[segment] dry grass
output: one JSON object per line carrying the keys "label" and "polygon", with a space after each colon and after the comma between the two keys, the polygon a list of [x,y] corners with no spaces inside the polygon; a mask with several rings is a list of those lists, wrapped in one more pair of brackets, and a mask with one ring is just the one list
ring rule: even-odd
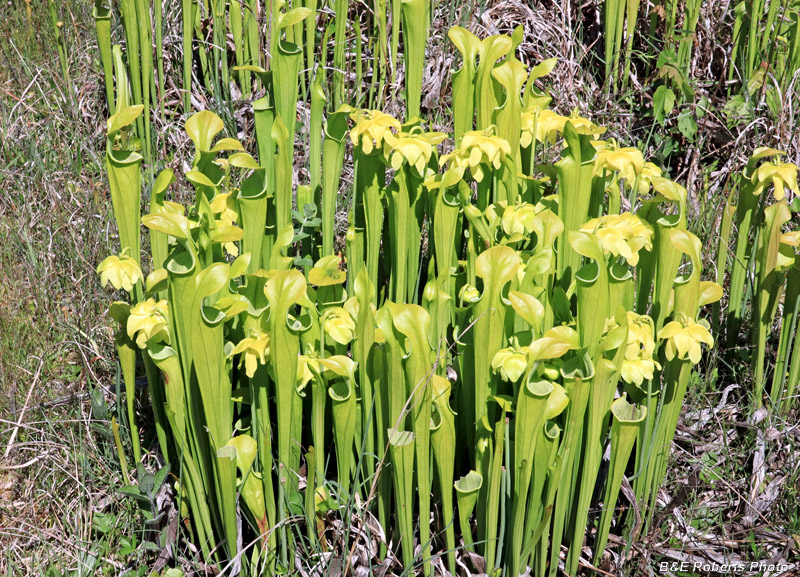
{"label": "dry grass", "polygon": [[[118,574],[124,565],[115,552],[124,533],[135,535],[138,516],[113,491],[122,484],[108,425],[108,411],[101,411],[106,399],[114,406],[113,379],[115,362],[104,312],[108,293],[101,290],[94,269],[115,241],[105,180],[101,165],[105,109],[89,2],[71,2],[64,5],[72,84],[67,89],[62,80],[46,10],[33,11],[31,19],[8,3],[0,29],[0,240],[0,389],[0,551],[0,575],[88,574],[92,565],[107,567],[106,574]],[[96,519],[110,513],[119,527],[107,534],[98,531]],[[96,390],[95,403],[90,403],[91,392]]]}
{"label": "dry grass", "polygon": [[[666,574],[654,570],[661,563],[742,564],[748,567],[753,561],[786,565],[785,571],[769,573],[761,569],[747,569],[734,574],[751,576],[776,575],[797,575],[800,570],[797,561],[800,550],[800,527],[795,502],[800,484],[800,429],[796,415],[784,419],[772,416],[763,411],[748,419],[743,408],[747,406],[745,391],[738,383],[722,387],[717,382],[705,382],[695,376],[678,428],[666,480],[659,494],[660,509],[656,514],[650,533],[633,546],[617,541],[617,547],[610,550],[605,568],[615,569],[621,557],[625,557],[626,575]],[[672,571],[670,575],[702,575],[720,573],[716,571]]]}

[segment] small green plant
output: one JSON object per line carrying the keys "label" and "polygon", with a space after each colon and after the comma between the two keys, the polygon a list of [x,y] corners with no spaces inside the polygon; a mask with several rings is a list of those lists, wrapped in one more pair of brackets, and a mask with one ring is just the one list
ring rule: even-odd
{"label": "small green plant", "polygon": [[739,2],[733,9],[734,24],[733,31],[733,43],[728,71],[728,81],[739,80],[745,94],[753,94],[761,90],[774,91],[775,87],[767,79],[769,74],[774,77],[780,89],[785,89],[800,68],[800,3],[795,0],[756,0],[752,2]]}
{"label": "small green plant", "polygon": [[[669,73],[688,78],[693,46],[695,42],[695,33],[700,16],[701,2],[697,0],[661,0],[650,12],[650,27],[647,50],[661,46],[657,67],[659,77],[663,75],[664,67],[662,60],[666,57],[676,69]],[[631,72],[634,66],[634,43],[637,32],[641,32],[638,25],[640,0],[607,0],[603,2],[604,46],[603,60],[605,65],[605,81],[608,90],[617,93],[627,89]],[[659,15],[663,21],[663,33],[657,34]],[[624,61],[624,70],[620,67]],[[678,18],[682,15],[682,21]]]}
{"label": "small green plant", "polygon": [[48,0],[48,10],[56,41],[63,81],[68,91],[71,90],[70,85],[70,75],[68,65],[68,61],[66,49],[66,45],[63,33],[64,22],[60,19],[55,0]]}
{"label": "small green plant", "polygon": [[[609,90],[613,88],[615,92],[620,84],[619,80],[622,76],[622,90],[627,86],[630,71],[634,39],[640,4],[640,0],[605,0],[604,5],[604,43],[605,81]],[[621,75],[619,69],[622,59],[623,45],[625,54],[624,63],[624,71]],[[623,32],[625,32],[625,40],[623,43]]]}

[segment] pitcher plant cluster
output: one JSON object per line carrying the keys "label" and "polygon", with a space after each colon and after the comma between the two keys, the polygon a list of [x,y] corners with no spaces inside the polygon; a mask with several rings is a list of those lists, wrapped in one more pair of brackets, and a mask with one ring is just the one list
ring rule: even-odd
{"label": "pitcher plant cluster", "polygon": [[[770,148],[760,148],[755,151],[741,175],[738,186],[732,190],[725,206],[721,222],[716,275],[718,282],[729,281],[729,296],[726,308],[715,307],[713,319],[721,319],[727,346],[734,349],[742,338],[751,347],[750,364],[754,383],[752,409],[763,406],[765,383],[769,383],[768,410],[785,413],[791,407],[800,379],[800,341],[797,337],[797,320],[800,309],[800,261],[797,256],[800,239],[800,231],[787,229],[791,224],[791,213],[788,203],[788,194],[798,195],[798,166],[781,161],[784,152]],[[777,344],[772,343],[773,326],[780,328]],[[742,335],[745,318],[749,318],[749,334]],[[776,347],[774,361],[767,353],[767,348]],[[735,243],[730,239],[735,230]]]}
{"label": "pitcher plant cluster", "polygon": [[[580,116],[561,116],[548,108],[550,97],[536,86],[557,64],[551,59],[529,69],[514,56],[522,31],[480,39],[461,27],[448,33],[460,54],[461,67],[453,72],[453,135],[432,131],[418,113],[421,79],[406,71],[409,110],[405,122],[377,109],[351,108],[316,79],[311,86],[307,182],[295,182],[293,163],[302,50],[286,46],[314,10],[296,7],[271,20],[286,36],[275,36],[270,71],[250,64],[251,89],[263,95],[253,103],[256,150],[249,154],[237,139],[223,136],[224,122],[209,110],[193,114],[184,127],[194,146],[194,162],[179,180],[169,169],[156,176],[142,217],[142,156],[134,145],[145,106],[131,104],[125,66],[116,68],[117,101],[108,124],[106,163],[122,250],[98,266],[102,279],[131,297],[110,305],[127,395],[134,457],[141,457],[133,400],[137,358],[143,359],[160,453],[169,464],[180,509],[204,560],[237,566],[242,574],[272,574],[290,570],[315,547],[326,551],[325,517],[356,503],[380,522],[379,557],[395,556],[404,568],[432,575],[435,556],[455,575],[458,550],[478,554],[491,575],[555,575],[565,546],[565,570],[575,575],[584,545],[600,560],[611,530],[642,532],[650,521],[692,369],[715,342],[701,309],[722,297],[720,284],[704,281],[700,242],[686,227],[686,192],[634,149],[602,137],[605,129]],[[764,203],[769,188],[776,199],[796,184],[796,167],[762,160],[776,151],[759,151],[748,168],[726,226],[757,235],[755,245],[740,234],[731,286],[741,284],[752,267],[758,280],[751,291],[768,329],[782,290],[778,282],[795,260],[798,234],[782,232],[787,202]],[[345,161],[353,170],[344,238],[337,236],[335,213]],[[645,514],[643,523],[618,512],[617,499],[626,475]],[[408,16],[408,43],[425,31],[426,12]],[[743,311],[732,296],[726,329],[731,336]],[[188,207],[172,200],[179,186],[195,190]],[[140,225],[149,233],[149,254],[141,255]],[[421,63],[421,53],[406,49],[406,58]],[[797,384],[797,344],[791,362]],[[413,0],[400,2],[402,11],[413,10]],[[786,290],[797,300],[797,281]]]}
{"label": "pitcher plant cluster", "polygon": [[[136,119],[141,153],[148,162],[152,159],[154,145],[153,118],[173,118],[178,107],[188,114],[192,111],[191,95],[197,87],[219,104],[230,103],[238,97],[255,98],[261,87],[260,75],[268,69],[274,71],[276,83],[295,86],[306,100],[310,100],[315,86],[322,86],[329,92],[331,111],[346,102],[378,108],[392,85],[398,84],[399,70],[403,71],[407,107],[410,117],[420,112],[425,48],[431,16],[431,4],[425,0],[380,0],[370,7],[364,23],[350,15],[355,3],[350,0],[306,0],[290,4],[284,0],[262,2],[258,0],[180,0],[180,62],[171,67],[164,46],[164,6],[150,0],[94,0],[94,20],[104,73],[106,96],[111,113],[115,113],[114,88],[115,67],[124,66],[130,81],[131,104],[144,106],[143,114]],[[127,57],[117,59],[111,27],[116,15],[121,22]],[[169,101],[169,87],[180,85],[179,107]],[[399,49],[401,32],[404,39],[402,54]],[[49,0],[55,23],[54,2]]]}

